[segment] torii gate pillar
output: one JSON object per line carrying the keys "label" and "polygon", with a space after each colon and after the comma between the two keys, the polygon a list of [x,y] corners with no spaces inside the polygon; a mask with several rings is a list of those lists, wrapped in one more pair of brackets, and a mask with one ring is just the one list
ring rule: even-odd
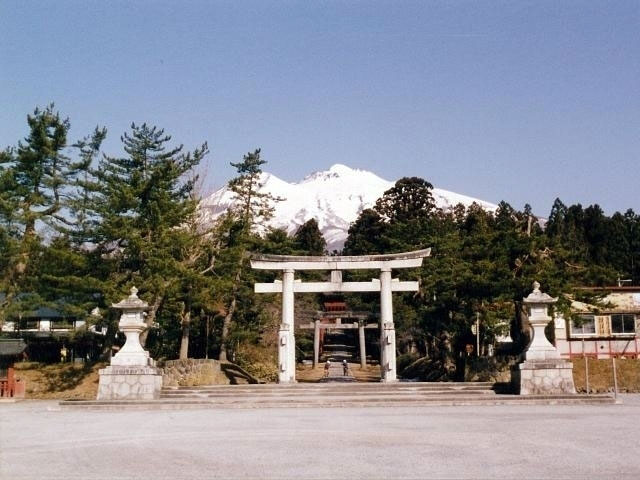
{"label": "torii gate pillar", "polygon": [[294,269],[283,269],[282,292],[282,320],[279,331],[279,383],[295,383],[295,368],[296,364],[295,359],[294,313]]}
{"label": "torii gate pillar", "polygon": [[317,367],[319,362],[320,344],[320,322],[317,318],[314,322],[314,351],[313,364],[313,368]]}
{"label": "torii gate pillar", "polygon": [[397,382],[396,363],[396,352],[395,329],[393,318],[392,293],[391,284],[391,268],[381,268],[380,276],[380,280],[381,336],[380,340],[381,362],[381,378],[382,382]]}
{"label": "torii gate pillar", "polygon": [[365,329],[365,325],[364,321],[360,321],[358,327],[359,344],[360,360],[360,365],[362,369],[366,368],[366,344]]}

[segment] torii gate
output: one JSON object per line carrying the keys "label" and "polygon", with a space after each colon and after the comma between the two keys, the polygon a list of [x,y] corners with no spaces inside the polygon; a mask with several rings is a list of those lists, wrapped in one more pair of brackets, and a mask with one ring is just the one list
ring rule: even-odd
{"label": "torii gate", "polygon": [[[395,268],[406,268],[421,267],[423,258],[430,256],[430,248],[411,252],[381,255],[351,256],[297,256],[275,255],[254,255],[251,259],[251,268],[267,270],[282,270],[283,274],[282,280],[271,283],[256,283],[254,289],[256,293],[282,293],[282,322],[279,329],[278,347],[279,369],[279,383],[295,383],[294,293],[329,292],[380,292],[380,324],[381,378],[383,382],[397,382],[396,371],[395,328],[393,319],[392,292],[405,291],[417,291],[419,286],[417,281],[400,281],[392,279],[391,270]],[[380,269],[379,279],[373,279],[369,282],[342,282],[342,270],[363,270],[365,269]],[[295,270],[331,270],[331,278],[329,282],[302,282],[294,280]]]}

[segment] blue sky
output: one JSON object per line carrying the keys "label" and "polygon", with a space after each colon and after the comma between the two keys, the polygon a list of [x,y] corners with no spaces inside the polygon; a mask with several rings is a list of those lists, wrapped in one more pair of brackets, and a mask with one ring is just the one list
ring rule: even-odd
{"label": "blue sky", "polygon": [[133,121],[157,124],[189,149],[208,140],[211,152],[207,159],[205,190],[223,185],[235,173],[228,163],[239,161],[244,153],[261,146],[268,170],[289,182],[337,163],[370,170],[387,179],[419,175],[439,187],[495,202],[505,199],[518,208],[529,202],[537,214],[547,215],[556,196],[566,203],[600,204],[608,213],[629,208],[640,211],[640,1],[357,1],[227,1],[1,1],[0,8],[0,148],[16,144],[26,133],[26,114],[53,101],[72,124],[71,140],[87,135],[97,123],[109,129],[105,152],[120,154],[120,136]]}

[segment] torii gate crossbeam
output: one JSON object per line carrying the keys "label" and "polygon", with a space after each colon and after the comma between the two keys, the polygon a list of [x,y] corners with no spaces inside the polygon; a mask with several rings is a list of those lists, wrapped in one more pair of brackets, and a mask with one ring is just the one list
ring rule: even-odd
{"label": "torii gate crossbeam", "polygon": [[[417,251],[385,255],[347,256],[296,256],[274,255],[253,255],[251,259],[251,268],[267,270],[283,270],[282,282],[266,283],[256,283],[254,288],[256,293],[282,293],[282,322],[279,329],[278,351],[279,365],[279,383],[295,383],[294,294],[296,292],[380,292],[381,314],[380,328],[381,378],[383,382],[397,382],[396,371],[395,330],[393,318],[392,291],[418,291],[418,282],[403,282],[392,280],[391,272],[393,268],[413,268],[421,266],[424,258],[430,256],[430,248]],[[342,282],[342,270],[376,269],[380,270],[380,277],[369,282]],[[297,282],[294,278],[295,270],[331,270],[331,282]]]}

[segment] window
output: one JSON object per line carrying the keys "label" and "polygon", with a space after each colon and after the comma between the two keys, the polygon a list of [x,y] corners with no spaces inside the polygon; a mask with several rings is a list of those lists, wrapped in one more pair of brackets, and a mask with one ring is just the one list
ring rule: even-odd
{"label": "window", "polygon": [[570,325],[571,336],[576,336],[595,335],[596,332],[595,317],[594,315],[577,315],[571,320]]}
{"label": "window", "polygon": [[38,330],[39,328],[39,322],[38,320],[34,320],[30,318],[31,319],[20,319],[19,322],[19,329],[22,330]]}
{"label": "window", "polygon": [[611,330],[612,334],[635,334],[635,314],[611,314]]}

